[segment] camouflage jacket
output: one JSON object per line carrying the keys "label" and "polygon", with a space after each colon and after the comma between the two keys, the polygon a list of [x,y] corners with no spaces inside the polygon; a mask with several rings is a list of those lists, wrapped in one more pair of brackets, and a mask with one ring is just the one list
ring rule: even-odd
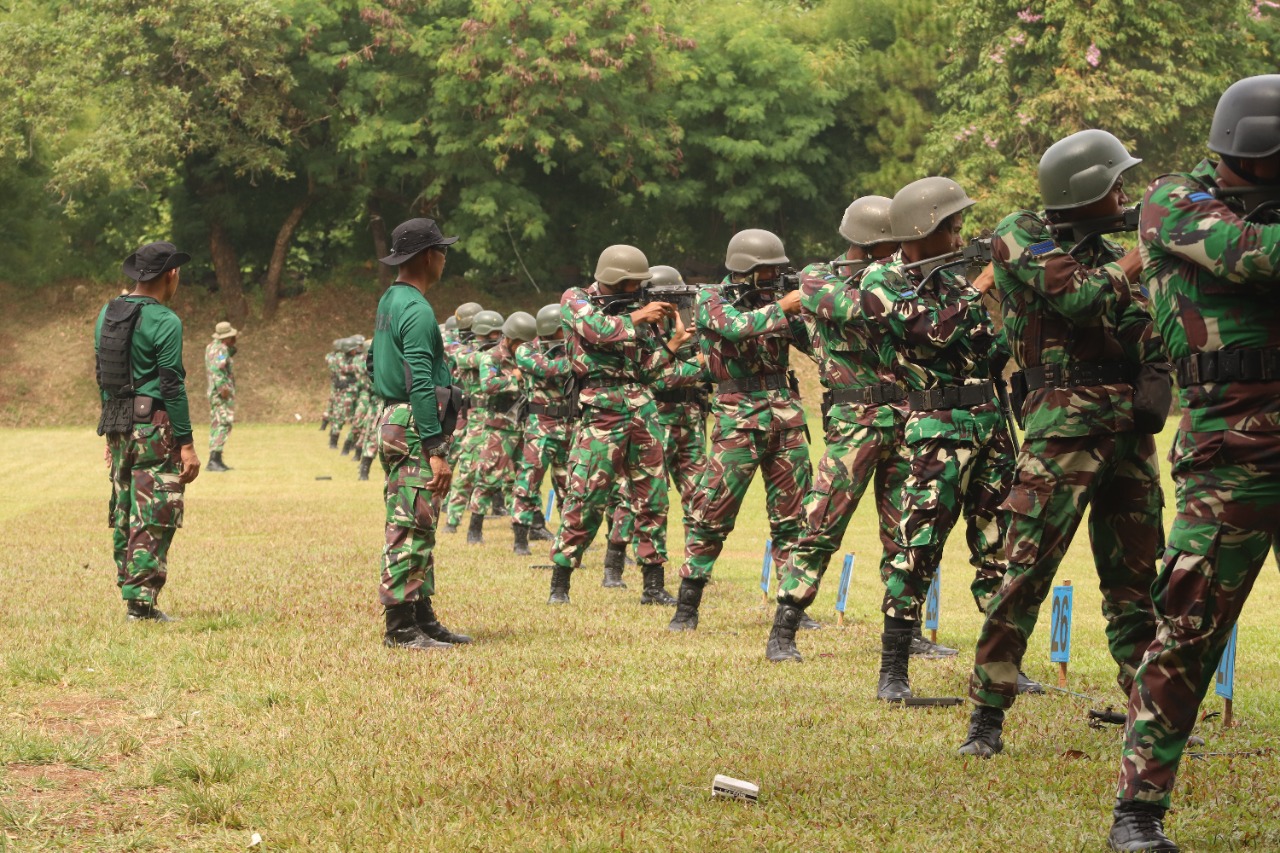
{"label": "camouflage jacket", "polygon": [[[720,287],[704,286],[696,296],[695,317],[699,340],[711,378],[718,383],[725,380],[788,373],[791,345],[795,342],[809,350],[807,333],[802,319],[786,315],[776,303],[751,310],[742,310],[734,306],[723,286],[731,283],[727,277]],[[788,387],[775,389],[713,394],[712,412],[722,430],[735,429],[761,430],[803,428],[805,420],[799,396]]]}
{"label": "camouflage jacket", "polygon": [[[206,347],[205,356],[205,365],[207,373],[207,393],[210,400],[221,399],[228,403],[234,402],[235,386],[232,362],[234,351],[221,340],[215,340]],[[222,397],[222,388],[229,389],[228,396]]]}
{"label": "camouflage jacket", "polygon": [[364,359],[365,353],[343,353],[339,368],[339,383],[346,393],[354,396],[358,391],[360,365],[359,362]]}
{"label": "camouflage jacket", "polygon": [[[1280,224],[1260,224],[1243,220],[1243,208],[1236,200],[1220,201],[1211,192],[1219,186],[1214,161],[1204,160],[1188,174],[1163,176],[1150,185],[1143,203],[1139,231],[1144,262],[1144,284],[1150,289],[1154,319],[1170,359],[1176,360],[1196,353],[1235,348],[1280,348],[1280,301],[1275,290],[1280,280]],[[1189,431],[1280,432],[1280,381],[1197,384],[1178,389],[1183,412],[1180,428]]]}
{"label": "camouflage jacket", "polygon": [[[977,291],[953,268],[937,270],[925,285],[919,269],[904,271],[900,252],[885,262],[870,265],[860,282],[863,312],[878,334],[885,336],[898,357],[898,374],[908,390],[923,390],[950,385],[979,383],[993,378],[993,368],[1002,365],[1008,358],[1003,333],[997,333]],[[905,440],[910,443],[933,437],[951,437],[984,443],[1002,419],[993,391],[990,402],[968,409],[948,409],[909,413],[904,429]]]}
{"label": "camouflage jacket", "polygon": [[497,429],[514,430],[519,428],[521,421],[519,416],[524,396],[523,384],[517,375],[516,356],[509,347],[506,339],[502,339],[497,345],[479,353],[477,359],[480,389],[486,400],[485,427]]}
{"label": "camouflage jacket", "polygon": [[[1083,248],[1054,235],[1045,217],[1025,210],[1012,213],[997,226],[992,243],[996,288],[1001,300],[1004,330],[1018,368],[1086,362],[1125,362],[1136,367],[1140,362],[1163,359],[1148,309],[1148,301],[1139,288],[1130,285],[1117,261],[1125,252],[1119,245],[1101,238],[1091,238]],[[1024,406],[1026,438],[1075,437],[1133,430],[1133,385],[1117,383],[1090,387],[1044,388],[1030,392]]]}
{"label": "camouflage jacket", "polygon": [[336,351],[330,351],[325,357],[325,362],[330,374],[331,383],[332,387],[336,388],[340,379],[343,354]]}
{"label": "camouflage jacket", "polygon": [[479,371],[483,355],[482,342],[474,339],[460,345],[453,353],[452,360],[454,366],[453,373],[455,380],[475,405],[483,405],[486,395],[483,390]]}
{"label": "camouflage jacket", "polygon": [[[599,285],[594,283],[586,288],[567,289],[561,299],[562,326],[566,331],[566,345],[573,372],[579,383],[581,405],[619,412],[637,411],[654,403],[650,386],[675,358],[653,324],[634,325],[627,315],[608,315],[590,299],[600,294]],[[601,380],[620,382],[612,385],[592,385]]]}
{"label": "camouflage jacket", "polygon": [[516,348],[516,363],[523,375],[523,384],[526,395],[530,403],[542,405],[558,405],[566,400],[565,388],[571,372],[570,362],[563,342],[552,340],[545,350],[540,342],[525,343]]}
{"label": "camouflage jacket", "polygon": [[[654,386],[655,391],[697,388],[711,382],[710,371],[694,358],[686,359],[678,358],[660,376]],[[705,411],[699,403],[689,402],[672,402],[657,400],[658,422],[666,426],[689,426],[705,421]]]}
{"label": "camouflage jacket", "polygon": [[[800,273],[801,306],[811,329],[812,349],[818,364],[820,380],[825,388],[851,388],[896,381],[897,358],[887,337],[874,334],[862,309],[862,294],[858,282],[870,264],[864,263],[857,266],[837,266],[832,262],[807,265]],[[877,427],[892,427],[901,423],[905,415],[904,406],[891,404],[875,405],[840,403],[829,408],[828,419]],[[835,261],[847,260],[844,254]]]}

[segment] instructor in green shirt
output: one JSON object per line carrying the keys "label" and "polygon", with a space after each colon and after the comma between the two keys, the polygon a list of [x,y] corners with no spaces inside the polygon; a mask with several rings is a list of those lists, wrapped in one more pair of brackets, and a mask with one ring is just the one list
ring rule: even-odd
{"label": "instructor in green shirt", "polygon": [[386,511],[380,594],[386,617],[385,646],[424,650],[445,649],[472,639],[449,631],[436,619],[430,598],[435,592],[433,548],[440,501],[448,494],[452,475],[446,457],[452,438],[447,407],[439,405],[437,389],[448,389],[451,384],[440,328],[425,293],[441,279],[448,248],[458,237],[444,237],[434,220],[419,217],[401,224],[392,232],[392,253],[380,261],[398,268],[398,276],[379,301],[371,356],[374,389],[386,401],[379,420],[379,456],[387,478],[385,490]]}

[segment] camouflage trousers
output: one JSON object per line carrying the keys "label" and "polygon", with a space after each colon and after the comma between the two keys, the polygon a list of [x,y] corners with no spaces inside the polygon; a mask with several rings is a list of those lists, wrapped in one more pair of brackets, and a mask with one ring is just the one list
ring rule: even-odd
{"label": "camouflage trousers", "polygon": [[975,704],[1009,708],[1017,696],[1017,674],[1042,604],[1050,592],[1055,575],[1088,506],[1089,536],[1103,600],[1102,607],[1110,651],[1119,668],[1118,683],[1127,696],[1137,665],[1155,633],[1150,590],[1163,537],[1161,489],[1153,436],[1130,433],[1027,440],[1018,456],[1015,480],[1004,505],[1011,513],[1005,547],[1010,568],[990,604],[977,644],[969,694]]}
{"label": "camouflage trousers", "polygon": [[440,499],[428,489],[433,476],[428,459],[423,452],[410,404],[396,403],[385,406],[379,425],[379,457],[386,476],[385,492],[385,539],[382,555],[379,597],[381,604],[388,607],[435,594],[434,557],[435,533]]}
{"label": "camouflage trousers", "polygon": [[1159,574],[1152,588],[1157,634],[1137,670],[1130,699],[1117,798],[1168,805],[1186,741],[1198,717],[1198,709],[1211,683],[1227,642],[1269,551],[1280,542],[1280,433],[1238,432],[1177,432],[1171,458],[1177,508]]}
{"label": "camouflage trousers", "polygon": [[474,487],[469,503],[470,512],[481,515],[491,515],[495,504],[502,505],[503,493],[509,491],[515,475],[515,458],[520,449],[522,433],[517,429],[503,429],[490,426],[485,429],[484,442],[478,455]]}
{"label": "camouflage trousers", "polygon": [[185,485],[179,482],[181,467],[179,448],[174,440],[167,412],[155,412],[151,424],[136,424],[130,434],[114,434],[107,437],[112,487],[108,520],[113,530],[113,554],[117,572],[117,583],[124,599],[155,603],[167,577],[167,554],[176,529],[182,526]]}
{"label": "camouflage trousers", "polygon": [[339,402],[341,394],[341,390],[334,384],[331,389],[323,415],[323,419],[328,422],[332,421],[336,414],[339,406]]}
{"label": "camouflage trousers", "polygon": [[812,486],[804,500],[805,522],[804,531],[792,550],[789,562],[781,569],[777,597],[779,603],[806,609],[814,600],[832,556],[839,547],[852,517],[868,485],[873,484],[882,552],[882,575],[900,550],[895,541],[900,519],[901,490],[910,468],[902,443],[900,427],[875,427],[831,419],[826,430],[826,450],[819,464]]}
{"label": "camouflage trousers", "polygon": [[462,439],[466,436],[469,424],[469,410],[464,410],[460,417],[458,418],[455,429],[455,436],[459,439],[451,442],[447,460],[451,468],[456,468],[461,452],[463,443]]}
{"label": "camouflage trousers", "polygon": [[962,515],[967,521],[967,543],[975,576],[970,588],[979,612],[984,612],[1006,572],[1004,541],[1009,516],[1002,506],[1013,478],[1014,448],[1007,430],[994,427],[985,441],[953,436],[929,437],[906,443],[908,471],[901,490],[901,520],[897,534],[898,553],[881,570],[886,589],[881,611],[893,617],[914,621],[920,620],[922,606],[938,567],[949,534]]}
{"label": "camouflage trousers", "polygon": [[376,395],[371,397],[365,416],[361,431],[361,438],[356,455],[358,459],[372,459],[377,456],[380,433],[379,426],[382,414],[383,402],[381,397]]}
{"label": "camouflage trousers", "polygon": [[210,421],[211,419],[209,449],[211,453],[222,451],[233,427],[234,421],[234,399],[224,399],[216,395],[210,399]]}
{"label": "camouflage trousers", "polygon": [[539,517],[539,511],[542,505],[541,484],[548,471],[551,475],[551,485],[561,501],[567,493],[570,421],[553,418],[544,415],[534,414],[527,417],[523,442],[513,493],[515,511],[513,517],[515,523],[532,527]]}
{"label": "camouflage trousers", "polygon": [[664,432],[656,417],[655,405],[649,403],[632,412],[617,412],[587,407],[575,433],[569,457],[569,483],[561,503],[561,524],[551,551],[551,561],[563,567],[578,568],[583,554],[599,530],[614,482],[620,476],[625,478],[632,511],[636,520],[636,550],[640,565],[663,565],[666,561],[666,526],[668,503],[663,451]]}
{"label": "camouflage trousers", "polygon": [[331,416],[329,427],[331,436],[340,436],[343,426],[352,421],[357,400],[357,389],[353,383],[345,388],[339,389],[335,408]]}
{"label": "camouflage trousers", "polygon": [[[701,416],[684,422],[677,422],[661,425],[665,435],[664,454],[666,470],[670,481],[680,495],[685,531],[690,528],[699,493],[699,486],[707,465],[705,422]],[[624,546],[634,540],[634,516],[630,513],[630,501],[623,493],[624,484],[620,482],[614,485],[616,492],[610,503],[613,508],[609,540],[611,544]]]}
{"label": "camouflage trousers", "polygon": [[454,471],[454,478],[446,504],[446,523],[455,526],[460,523],[463,514],[467,508],[475,488],[480,452],[485,440],[484,415],[482,411],[474,410],[469,413],[465,431],[457,445],[456,465]]}
{"label": "camouflage trousers", "polygon": [[700,494],[691,525],[686,532],[685,558],[680,575],[687,578],[709,578],[728,534],[733,530],[743,501],[757,469],[762,474],[772,539],[772,556],[778,571],[787,563],[791,550],[802,532],[804,512],[803,500],[810,486],[811,466],[804,428],[757,430],[725,428],[717,422],[707,457],[707,466],[699,486]]}

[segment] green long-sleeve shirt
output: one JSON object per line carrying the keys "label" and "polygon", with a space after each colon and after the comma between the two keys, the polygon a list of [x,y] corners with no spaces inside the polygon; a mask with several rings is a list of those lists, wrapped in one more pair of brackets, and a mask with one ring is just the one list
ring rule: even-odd
{"label": "green long-sleeve shirt", "polygon": [[[131,339],[130,352],[132,375],[136,395],[162,400],[169,417],[174,437],[180,446],[193,442],[182,354],[183,332],[181,320],[172,310],[149,297],[125,296],[127,301],[141,304],[140,314]],[[95,355],[98,350],[107,307],[103,305],[95,326]]]}
{"label": "green long-sleeve shirt", "polygon": [[419,436],[424,446],[431,446],[442,433],[437,410],[436,387],[452,384],[445,356],[443,340],[432,306],[417,288],[403,282],[395,282],[384,294],[378,304],[373,345],[374,390],[389,403],[410,403]]}

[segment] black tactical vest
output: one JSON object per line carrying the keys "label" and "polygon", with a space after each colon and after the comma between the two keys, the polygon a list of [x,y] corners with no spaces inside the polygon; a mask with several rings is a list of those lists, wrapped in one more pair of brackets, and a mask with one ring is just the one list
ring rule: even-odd
{"label": "black tactical vest", "polygon": [[131,433],[134,421],[133,408],[134,387],[131,359],[131,340],[144,304],[152,304],[156,301],[133,302],[119,296],[108,304],[101,329],[96,362],[96,374],[99,387],[108,397],[103,403],[98,430],[98,435]]}

